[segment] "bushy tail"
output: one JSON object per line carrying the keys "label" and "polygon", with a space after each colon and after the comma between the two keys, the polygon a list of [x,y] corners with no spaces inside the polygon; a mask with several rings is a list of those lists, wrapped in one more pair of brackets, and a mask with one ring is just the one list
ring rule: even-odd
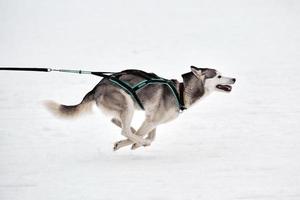
{"label": "bushy tail", "polygon": [[66,105],[62,105],[52,101],[45,101],[44,103],[48,110],[56,116],[66,118],[73,118],[78,116],[82,113],[84,113],[92,110],[92,108],[94,101],[94,90],[92,90],[83,98],[82,102],[77,105],[72,105],[70,106]]}

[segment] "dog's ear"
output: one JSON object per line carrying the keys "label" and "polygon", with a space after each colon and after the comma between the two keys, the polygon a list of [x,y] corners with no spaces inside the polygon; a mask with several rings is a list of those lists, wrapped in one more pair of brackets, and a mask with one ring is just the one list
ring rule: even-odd
{"label": "dog's ear", "polygon": [[203,76],[201,68],[198,68],[194,66],[191,66],[191,70],[194,75],[199,79],[200,79],[204,78],[201,76]]}
{"label": "dog's ear", "polygon": [[207,78],[214,78],[212,77],[216,76],[217,73],[215,69],[205,68],[198,68],[194,66],[191,66],[191,69],[194,75],[198,78],[203,80]]}
{"label": "dog's ear", "polygon": [[192,65],[191,67],[190,65],[191,71],[193,69],[197,70],[201,68],[198,68]]}

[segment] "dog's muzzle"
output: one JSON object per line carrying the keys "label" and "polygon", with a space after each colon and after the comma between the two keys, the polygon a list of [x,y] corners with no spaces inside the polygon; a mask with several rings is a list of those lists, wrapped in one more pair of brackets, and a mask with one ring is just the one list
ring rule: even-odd
{"label": "dog's muzzle", "polygon": [[230,78],[230,83],[226,84],[219,84],[216,86],[217,88],[226,92],[230,92],[232,90],[232,86],[227,84],[233,84],[237,81],[235,80],[237,79],[233,78],[231,80]]}

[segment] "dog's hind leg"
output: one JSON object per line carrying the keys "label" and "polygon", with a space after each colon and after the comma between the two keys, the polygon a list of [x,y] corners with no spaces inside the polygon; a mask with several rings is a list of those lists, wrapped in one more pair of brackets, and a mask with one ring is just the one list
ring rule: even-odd
{"label": "dog's hind leg", "polygon": [[124,139],[126,140],[121,140],[115,143],[114,144],[113,150],[115,151],[121,148],[129,145],[135,143],[128,139]]}
{"label": "dog's hind leg", "polygon": [[[133,150],[137,149],[138,148],[142,146],[135,143],[128,139],[125,140],[122,140],[115,143],[113,149],[115,151],[123,147],[133,144],[131,148]],[[148,136],[145,138],[152,142],[154,141],[156,133],[156,129],[154,129],[150,132],[149,132]],[[146,146],[150,146],[148,145],[143,145]]]}
{"label": "dog's hind leg", "polygon": [[[131,99],[127,100],[127,105],[125,109],[120,113],[120,119],[122,126],[122,135],[123,135],[133,142],[143,146],[145,145],[149,145],[151,142],[148,140],[140,136],[142,134],[136,134],[132,133],[130,125],[133,117],[134,109],[134,104],[133,100],[129,97]],[[138,130],[137,132],[139,132]]]}
{"label": "dog's hind leg", "polygon": [[[151,141],[151,144],[153,142],[156,136],[156,128],[153,129],[153,130],[149,132],[148,136],[145,138]],[[142,147],[136,143],[132,145],[131,149],[134,150],[140,147]]]}
{"label": "dog's hind leg", "polygon": [[[111,122],[120,128],[122,128],[122,124],[121,121],[115,118],[114,117],[111,121]],[[130,128],[132,132],[133,133],[137,132],[136,131],[133,127],[130,127]]]}
{"label": "dog's hind leg", "polygon": [[[127,139],[126,140],[122,140],[115,143],[114,144],[113,150],[115,151],[123,147],[134,143],[131,140]],[[121,128],[122,128],[122,126],[121,121],[115,118],[114,118],[110,121],[112,121],[112,123]],[[132,132],[133,133],[137,132],[136,131],[133,127],[130,128]]]}
{"label": "dog's hind leg", "polygon": [[145,120],[141,126],[135,134],[142,137],[147,134],[151,134],[144,140],[146,140],[150,142],[147,144],[138,144],[130,140],[122,140],[114,144],[114,150],[117,150],[123,147],[133,144],[135,144],[133,148],[132,146],[132,149],[135,149],[141,146],[149,146],[153,140],[154,140],[156,131],[155,126],[155,125],[148,120]]}
{"label": "dog's hind leg", "polygon": [[96,91],[95,97],[97,106],[106,113],[113,116],[114,118],[119,119],[120,123],[119,123],[115,120],[116,124],[122,125],[122,130],[121,134],[130,140],[141,145],[146,145],[150,143],[150,141],[132,133],[131,127],[130,125],[132,121],[134,110],[134,102],[130,96],[127,93],[120,89],[117,89],[114,87],[107,86],[102,88],[99,87]]}
{"label": "dog's hind leg", "polygon": [[[156,130],[156,126],[158,126],[154,123],[148,118],[147,117],[143,123],[142,123],[141,127],[137,130],[136,135],[144,137],[142,136],[144,136],[154,130],[154,134]],[[149,144],[136,144],[140,147],[141,146],[149,146],[153,140],[151,140],[151,137],[147,137],[146,140],[149,141]],[[155,138],[153,137],[152,137],[153,139]]]}

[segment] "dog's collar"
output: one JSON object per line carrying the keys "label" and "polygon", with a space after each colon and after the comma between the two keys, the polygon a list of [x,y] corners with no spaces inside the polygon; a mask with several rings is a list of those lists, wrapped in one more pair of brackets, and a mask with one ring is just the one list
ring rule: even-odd
{"label": "dog's collar", "polygon": [[184,96],[184,84],[183,82],[179,82],[179,81],[175,79],[171,79],[171,83],[172,81],[173,83],[176,87],[176,93],[178,93],[173,95],[177,98],[178,105],[180,112],[182,112],[187,109],[185,105]]}
{"label": "dog's collar", "polygon": [[184,86],[183,82],[181,83],[179,83],[179,98],[180,106],[180,110],[183,111],[187,109],[185,106],[184,99]]}

